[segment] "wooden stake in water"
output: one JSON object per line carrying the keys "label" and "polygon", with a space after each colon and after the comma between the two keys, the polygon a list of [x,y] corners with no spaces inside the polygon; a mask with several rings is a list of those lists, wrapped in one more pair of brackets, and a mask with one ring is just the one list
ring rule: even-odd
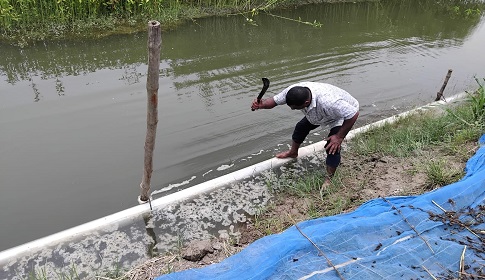
{"label": "wooden stake in water", "polygon": [[155,145],[156,131],[158,120],[158,99],[159,77],[161,42],[161,29],[159,21],[150,21],[148,24],[148,57],[147,90],[147,129],[145,145],[144,166],[142,181],[140,185],[141,191],[139,199],[140,202],[147,202],[149,199],[149,195],[150,185],[153,168],[153,153]]}
{"label": "wooden stake in water", "polygon": [[452,69],[449,69],[446,76],[443,84],[439,92],[437,92],[437,96],[435,100],[436,101],[440,101],[438,100],[444,99],[444,97],[443,93],[445,88],[447,84],[449,79],[450,79],[452,71]]}

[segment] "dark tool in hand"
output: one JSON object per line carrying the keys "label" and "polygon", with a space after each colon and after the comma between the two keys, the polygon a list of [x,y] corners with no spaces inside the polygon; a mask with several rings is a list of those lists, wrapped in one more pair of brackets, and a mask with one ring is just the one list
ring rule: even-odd
{"label": "dark tool in hand", "polygon": [[[263,96],[269,87],[270,83],[269,79],[265,78],[262,78],[263,83],[263,87],[257,98],[257,102],[260,103]],[[251,110],[254,111],[254,109]]]}

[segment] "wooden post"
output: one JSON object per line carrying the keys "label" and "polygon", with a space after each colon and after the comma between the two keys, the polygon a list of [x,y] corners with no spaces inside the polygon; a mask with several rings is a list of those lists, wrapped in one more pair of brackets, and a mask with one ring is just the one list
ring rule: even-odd
{"label": "wooden post", "polygon": [[447,84],[452,72],[452,69],[449,69],[446,76],[443,84],[440,90],[437,94],[435,101],[438,101],[442,99],[443,97],[443,92]]}
{"label": "wooden post", "polygon": [[141,191],[139,198],[139,203],[146,203],[149,199],[150,184],[153,168],[153,153],[155,145],[156,131],[158,120],[158,100],[159,78],[161,39],[161,29],[159,21],[150,21],[148,24],[148,67],[147,82],[146,86],[147,90],[147,129],[145,145],[144,164],[144,168],[142,180],[140,185]]}

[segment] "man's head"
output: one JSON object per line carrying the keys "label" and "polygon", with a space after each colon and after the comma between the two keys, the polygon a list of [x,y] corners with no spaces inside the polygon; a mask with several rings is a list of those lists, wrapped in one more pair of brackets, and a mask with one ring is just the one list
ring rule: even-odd
{"label": "man's head", "polygon": [[290,89],[287,93],[286,98],[286,104],[293,110],[298,109],[302,109],[310,105],[311,101],[311,92],[309,88],[307,87],[295,86]]}

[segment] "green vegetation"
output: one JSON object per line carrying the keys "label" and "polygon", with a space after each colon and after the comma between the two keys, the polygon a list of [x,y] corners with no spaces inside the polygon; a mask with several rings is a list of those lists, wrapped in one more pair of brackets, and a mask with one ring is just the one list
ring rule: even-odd
{"label": "green vegetation", "polygon": [[[477,78],[476,80],[479,86],[479,89],[474,93],[469,93],[470,98],[468,102],[470,104],[470,108],[472,113],[472,120],[474,121],[472,125],[474,127],[479,126],[479,127],[484,125],[485,119],[485,90],[483,82],[482,84]],[[485,78],[482,80],[485,81]]]}
{"label": "green vegetation", "polygon": [[193,9],[189,6],[185,6],[177,1],[147,0],[58,0],[54,1],[48,0],[0,0],[0,34],[5,40],[25,42],[55,38],[61,38],[71,36],[90,36],[94,37],[107,35],[114,33],[132,32],[144,28],[148,19],[162,19],[166,27],[184,17],[191,17],[190,13]]}
{"label": "green vegetation", "polygon": [[442,186],[450,184],[457,181],[464,176],[464,172],[456,170],[450,169],[448,167],[449,165],[443,160],[437,159],[439,160],[431,160],[425,164],[424,169],[425,167],[425,172],[427,176],[427,182],[429,186]]}
{"label": "green vegetation", "polygon": [[[261,11],[271,16],[281,18],[321,28],[322,24],[316,21],[311,22],[284,17],[270,12],[278,8],[291,7],[312,3],[335,2],[356,2],[351,0],[219,0],[54,0],[0,0],[0,40],[20,45],[25,45],[34,41],[50,39],[76,37],[87,37],[96,38],[113,34],[130,33],[145,30],[147,22],[151,20],[160,21],[163,29],[170,29],[185,21],[203,17],[219,15],[233,15],[244,16],[250,24],[258,25],[253,18]],[[479,0],[460,1],[456,0],[441,0],[437,2],[429,1],[419,4],[421,9],[429,9],[435,12],[446,13],[452,18],[476,19],[481,15],[484,3]],[[414,5],[407,1],[396,1],[401,7],[408,8]]]}
{"label": "green vegetation", "polygon": [[[445,114],[433,116],[427,112],[410,116],[399,120],[395,123],[383,126],[372,131],[358,136],[352,142],[352,146],[358,153],[365,154],[382,153],[400,157],[404,157],[425,147],[431,145],[443,145],[451,150],[455,150],[457,146],[477,138],[484,130],[485,112],[484,108],[485,104],[485,95],[483,92],[483,87],[478,80],[479,88],[475,93],[469,93],[469,99],[465,102],[467,103],[452,109],[447,109]],[[417,123],[421,124],[419,126],[415,125]]]}
{"label": "green vegetation", "polygon": [[95,37],[104,36],[115,33],[125,33],[146,30],[146,25],[149,20],[160,20],[164,29],[169,29],[186,20],[213,15],[226,15],[232,13],[240,14],[247,13],[251,16],[256,14],[260,11],[272,9],[275,5],[285,5],[296,1],[282,0],[199,0],[195,1],[163,0],[25,0],[0,0],[0,37],[7,41],[25,44],[32,41],[56,38],[64,38],[72,36],[81,37]]}
{"label": "green vegetation", "polygon": [[400,157],[405,157],[414,153],[430,145],[441,145],[452,150],[465,142],[474,140],[484,132],[485,95],[483,92],[483,85],[477,80],[479,85],[479,89],[473,93],[469,93],[469,98],[466,103],[454,108],[446,109],[445,114],[439,114],[427,112],[423,112],[402,118],[396,122],[379,127],[369,132],[359,135],[353,139],[351,145],[352,149],[358,153],[366,155],[373,154],[385,154]]}

